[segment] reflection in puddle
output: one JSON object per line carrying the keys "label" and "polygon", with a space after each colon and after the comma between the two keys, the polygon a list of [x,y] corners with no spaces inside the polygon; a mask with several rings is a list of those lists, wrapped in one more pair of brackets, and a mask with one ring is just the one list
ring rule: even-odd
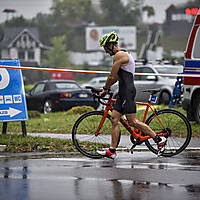
{"label": "reflection in puddle", "polygon": [[101,199],[97,197],[101,197],[103,199],[119,200],[123,199],[130,200],[134,199],[135,200],[146,199],[151,200],[160,199],[164,200],[165,199],[169,200],[170,199],[180,199],[184,200],[193,199],[198,199],[199,195],[200,187],[199,185],[189,185],[187,186],[175,184],[168,184],[148,182],[142,182],[130,180],[105,179],[81,179],[77,178],[74,182],[75,191],[77,199],[88,199],[87,193],[82,193],[88,188],[95,188],[96,199]]}
{"label": "reflection in puddle", "polygon": [[9,167],[5,167],[2,169],[1,170],[0,176],[2,176],[6,179],[11,178],[18,178],[27,179],[28,175],[28,168],[29,167],[25,166],[23,167],[21,168],[23,169],[18,168],[14,168],[10,169]]}
{"label": "reflection in puddle", "polygon": [[[116,161],[109,160],[107,159],[97,160],[78,158],[59,158],[30,159],[25,162],[23,160],[17,161],[12,161],[1,163],[0,174],[0,199],[16,199],[17,194],[20,200],[35,199],[67,199],[74,200],[78,199],[113,200],[119,200],[123,199],[128,200],[138,200],[143,199],[154,200],[159,199],[166,200],[180,199],[185,200],[200,199],[200,187],[198,180],[194,186],[194,179],[196,175],[198,176],[199,172],[194,172],[198,165],[192,165],[184,160],[181,163],[179,159],[156,159],[147,157],[146,159],[133,159],[121,158]],[[184,184],[183,182],[184,176],[190,178],[190,181]],[[188,169],[192,169],[192,174],[188,173]],[[186,169],[186,173],[178,169]],[[144,170],[138,168],[146,168]]]}
{"label": "reflection in puddle", "polygon": [[199,194],[200,190],[200,185],[187,185],[189,186],[185,186],[185,187],[188,191],[189,192],[198,192]]}

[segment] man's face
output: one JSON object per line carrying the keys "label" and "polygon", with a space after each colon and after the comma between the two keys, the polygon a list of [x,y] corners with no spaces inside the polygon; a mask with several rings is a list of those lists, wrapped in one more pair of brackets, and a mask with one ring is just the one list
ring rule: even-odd
{"label": "man's face", "polygon": [[112,45],[114,44],[109,44],[108,46],[104,46],[104,48],[105,52],[109,54],[111,56],[113,56],[114,55],[112,49]]}

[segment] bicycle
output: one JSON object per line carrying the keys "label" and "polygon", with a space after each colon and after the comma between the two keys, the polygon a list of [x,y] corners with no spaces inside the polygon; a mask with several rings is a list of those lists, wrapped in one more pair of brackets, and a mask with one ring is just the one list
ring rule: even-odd
{"label": "bicycle", "polygon": [[[109,112],[113,110],[113,103],[117,100],[112,98],[113,95],[112,92],[107,93],[109,97],[104,97],[97,94],[102,90],[91,87],[87,87],[87,89],[90,89],[93,95],[94,99],[98,99],[99,103],[104,105],[105,107],[104,111],[94,111],[88,112],[79,117],[75,123],[73,127],[72,134],[72,139],[75,146],[80,153],[90,158],[98,159],[103,157],[96,152],[96,151],[103,148],[108,148],[110,144],[111,138],[111,127],[112,127],[110,119],[111,117]],[[182,152],[188,145],[191,139],[192,133],[191,125],[187,119],[183,114],[178,111],[170,109],[165,109],[157,110],[152,107],[151,103],[156,103],[157,98],[158,97],[154,95],[159,92],[159,89],[154,89],[150,90],[145,90],[142,92],[149,92],[150,96],[147,103],[140,102],[136,102],[137,105],[141,105],[146,107],[143,117],[142,121],[148,125],[154,130],[156,134],[167,138],[166,148],[162,156],[169,157],[176,155]],[[132,154],[134,149],[137,145],[141,145],[144,141],[150,151],[158,155],[157,146],[151,137],[146,135],[140,131],[135,128],[131,127],[123,116],[120,118],[120,122],[123,128],[130,133],[130,139],[133,144],[130,150]],[[147,115],[151,109],[152,114],[147,118]],[[120,125],[120,131],[122,129]],[[120,136],[118,143],[119,145]]]}

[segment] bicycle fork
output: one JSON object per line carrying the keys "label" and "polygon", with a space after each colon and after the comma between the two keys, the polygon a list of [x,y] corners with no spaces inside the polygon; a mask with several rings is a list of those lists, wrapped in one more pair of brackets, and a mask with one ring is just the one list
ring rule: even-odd
{"label": "bicycle fork", "polygon": [[106,110],[105,109],[104,114],[97,129],[95,133],[95,136],[98,136],[101,129],[108,114],[108,111],[110,110]]}

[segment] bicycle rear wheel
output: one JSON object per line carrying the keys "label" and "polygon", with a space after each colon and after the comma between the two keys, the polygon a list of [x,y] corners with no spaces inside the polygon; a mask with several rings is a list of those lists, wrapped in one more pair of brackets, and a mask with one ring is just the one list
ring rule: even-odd
{"label": "bicycle rear wheel", "polygon": [[111,141],[111,137],[110,132],[111,134],[112,125],[110,119],[111,115],[107,115],[107,117],[104,122],[102,127],[98,135],[96,135],[96,132],[104,113],[101,111],[92,111],[82,115],[75,123],[73,127],[72,134],[72,139],[75,146],[79,152],[88,157],[91,158],[98,159],[103,157],[96,152],[99,149],[108,148],[110,145]]}
{"label": "bicycle rear wheel", "polygon": [[[188,145],[191,139],[192,133],[191,125],[190,124],[186,117],[181,113],[175,110],[168,109],[164,109],[162,110],[158,110],[156,114],[167,130],[168,134],[163,137],[166,137],[167,139],[166,147],[165,151],[162,155],[162,156],[169,157],[176,155],[183,151]],[[153,114],[147,119],[146,124],[147,124],[158,134],[162,135],[167,134],[165,130],[154,114]],[[154,139],[150,139],[145,141],[146,145],[152,152],[156,154],[158,153],[157,148],[157,144],[152,140]]]}

